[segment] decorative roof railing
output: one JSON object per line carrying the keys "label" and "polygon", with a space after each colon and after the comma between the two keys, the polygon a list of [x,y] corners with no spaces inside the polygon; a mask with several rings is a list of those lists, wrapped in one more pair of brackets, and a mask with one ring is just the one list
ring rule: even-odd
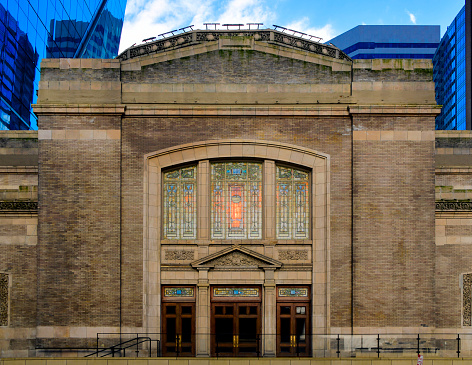
{"label": "decorative roof railing", "polygon": [[[176,31],[165,33],[161,35],[173,34],[174,35],[159,39],[153,37],[146,39],[144,43],[138,45],[134,45],[122,52],[117,58],[123,61],[134,58],[166,51],[219,40],[222,37],[254,37],[255,41],[279,45],[291,48],[299,49],[337,59],[352,61],[349,57],[339,49],[331,45],[323,44],[312,39],[322,39],[317,37],[306,35],[309,39],[304,38],[305,33],[297,32],[290,30],[294,34],[289,34],[283,31],[272,29],[227,29],[223,30],[219,29],[194,30],[184,31],[190,27],[185,27],[181,33],[175,34]],[[299,33],[300,36],[294,35]]]}

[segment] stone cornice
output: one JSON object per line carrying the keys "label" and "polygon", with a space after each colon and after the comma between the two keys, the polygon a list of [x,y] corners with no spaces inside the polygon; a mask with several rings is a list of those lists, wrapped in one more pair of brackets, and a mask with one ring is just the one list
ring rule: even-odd
{"label": "stone cornice", "polygon": [[91,104],[32,104],[33,110],[36,114],[46,115],[49,114],[98,114],[111,115],[124,114],[125,110],[125,105],[119,104],[99,104],[95,105]]}
{"label": "stone cornice", "polygon": [[299,107],[261,106],[207,106],[182,106],[178,107],[174,106],[158,105],[149,106],[145,105],[131,105],[126,107],[125,116],[191,116],[195,117],[202,116],[304,116],[343,117],[349,116],[346,106],[323,106]]}
{"label": "stone cornice", "polygon": [[441,107],[437,106],[427,105],[349,105],[349,114],[369,114],[396,115],[403,114],[416,115],[438,115],[441,111]]}

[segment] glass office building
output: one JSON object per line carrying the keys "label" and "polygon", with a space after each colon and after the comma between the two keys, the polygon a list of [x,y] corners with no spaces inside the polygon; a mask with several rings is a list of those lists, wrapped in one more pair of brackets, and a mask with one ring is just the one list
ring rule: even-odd
{"label": "glass office building", "polygon": [[360,25],[334,38],[328,42],[343,50],[347,55],[353,59],[432,59],[440,40],[440,25]]}
{"label": "glass office building", "polygon": [[449,130],[463,130],[467,129],[466,122],[466,19],[466,7],[464,6],[448,28],[442,39],[433,59],[436,100],[438,104],[443,106],[441,113],[436,119],[436,129]]}
{"label": "glass office building", "polygon": [[37,120],[31,109],[31,104],[36,102],[39,77],[39,66],[42,58],[112,58],[117,55],[123,22],[126,0],[0,0],[0,129],[14,130],[37,129]]}

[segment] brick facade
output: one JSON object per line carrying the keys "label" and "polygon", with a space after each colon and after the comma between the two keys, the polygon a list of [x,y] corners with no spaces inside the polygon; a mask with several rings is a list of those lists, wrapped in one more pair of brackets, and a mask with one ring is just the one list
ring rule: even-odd
{"label": "brick facade", "polygon": [[[460,276],[471,272],[466,245],[451,242],[471,235],[467,224],[458,227],[433,209],[435,200],[453,199],[452,194],[468,199],[466,174],[438,173],[438,164],[451,148],[469,148],[437,137],[435,144],[434,118],[440,109],[435,106],[431,63],[422,60],[352,61],[329,49],[318,53],[294,43],[290,46],[272,43],[234,35],[181,48],[113,60],[44,60],[38,102],[39,193],[38,240],[33,246],[18,247],[18,259],[30,248],[29,258],[20,264],[7,254],[11,263],[0,270],[11,275],[9,326],[0,329],[11,336],[13,326],[29,328],[32,335],[18,338],[32,343],[14,348],[13,344],[0,342],[3,354],[18,354],[19,349],[44,355],[43,347],[90,347],[98,332],[155,333],[161,331],[162,287],[191,285],[196,290],[197,332],[211,331],[210,292],[215,285],[254,285],[261,288],[264,304],[261,328],[267,333],[276,333],[276,286],[303,286],[310,289],[310,333],[317,334],[383,333],[462,329],[463,306]],[[211,240],[209,233],[209,163],[230,158],[260,161],[264,167],[264,232],[262,240]],[[198,235],[196,240],[171,240],[162,238],[162,170],[191,163],[198,169]],[[301,240],[275,239],[275,165],[299,166],[311,172],[310,239]],[[260,268],[214,270],[206,265],[222,253],[266,263]],[[35,306],[27,320],[21,313],[21,285],[15,275],[28,261],[28,284],[34,289],[28,294]],[[0,222],[0,235],[24,236],[29,224],[14,226]],[[196,339],[196,355],[208,356],[211,351],[210,340]],[[274,340],[264,339],[264,354],[273,357],[278,349]],[[312,355],[325,354],[326,346],[312,339]]]}

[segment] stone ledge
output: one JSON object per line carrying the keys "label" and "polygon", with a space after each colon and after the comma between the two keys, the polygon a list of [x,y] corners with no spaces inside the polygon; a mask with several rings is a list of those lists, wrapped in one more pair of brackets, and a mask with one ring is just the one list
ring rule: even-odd
{"label": "stone ledge", "polygon": [[124,114],[126,106],[121,104],[101,104],[97,105],[89,104],[34,104],[32,105],[34,113],[43,115],[50,114],[55,114],[53,115],[62,114]]}

